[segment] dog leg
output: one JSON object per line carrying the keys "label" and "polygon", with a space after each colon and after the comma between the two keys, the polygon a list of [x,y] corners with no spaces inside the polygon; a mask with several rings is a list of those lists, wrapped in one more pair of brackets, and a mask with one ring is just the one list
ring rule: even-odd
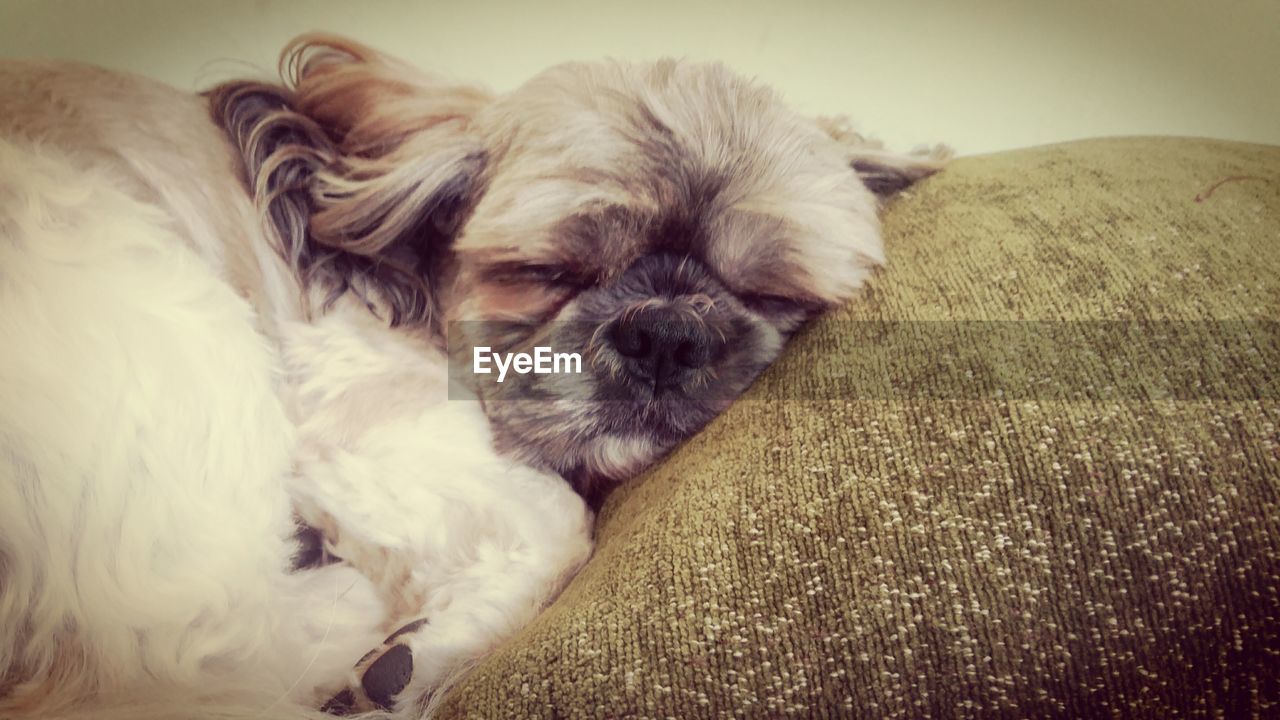
{"label": "dog leg", "polygon": [[512,549],[503,560],[478,562],[458,569],[459,583],[437,588],[422,609],[424,615],[398,628],[380,645],[366,654],[353,668],[348,687],[335,695],[322,709],[336,715],[387,709],[406,717],[430,716],[434,703],[473,663],[528,623],[546,605],[589,556],[591,543],[585,532],[555,545],[526,546],[527,554]]}
{"label": "dog leg", "polygon": [[[336,713],[388,707],[408,716],[419,712],[474,661],[518,630],[552,599],[590,554],[591,513],[564,480],[493,454],[481,409],[469,403],[447,403],[421,414],[403,427],[386,428],[343,450],[300,460],[295,496],[301,517],[324,534],[328,549],[368,577],[387,610],[386,639],[352,669],[347,688],[336,694],[327,708]],[[449,443],[422,442],[423,438],[451,438]]]}

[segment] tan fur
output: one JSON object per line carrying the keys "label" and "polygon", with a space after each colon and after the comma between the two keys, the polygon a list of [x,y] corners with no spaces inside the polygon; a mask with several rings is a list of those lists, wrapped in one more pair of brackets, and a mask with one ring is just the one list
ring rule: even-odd
{"label": "tan fur", "polygon": [[[395,324],[431,321],[436,309],[431,270],[419,266],[424,223],[444,223],[444,212],[462,200],[483,165],[484,149],[466,133],[470,117],[491,98],[475,87],[445,83],[358,43],[326,35],[301,36],[287,47],[280,58],[284,87],[258,82],[229,82],[208,92],[214,114],[232,134],[250,163],[258,205],[269,214],[281,204],[297,205],[287,214],[292,224],[282,235],[282,248],[305,282],[327,286],[323,305],[350,289]],[[244,106],[264,100],[273,104],[244,119],[237,115]],[[297,137],[282,143],[277,137],[283,131]]]}

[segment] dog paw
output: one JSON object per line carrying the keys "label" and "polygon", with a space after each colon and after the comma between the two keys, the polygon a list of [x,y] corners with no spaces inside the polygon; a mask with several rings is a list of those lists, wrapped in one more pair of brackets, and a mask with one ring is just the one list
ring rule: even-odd
{"label": "dog paw", "polygon": [[426,624],[427,619],[419,619],[403,626],[387,637],[379,647],[365,654],[353,667],[351,681],[347,687],[333,696],[321,707],[321,711],[336,716],[344,716],[368,712],[393,709],[395,697],[407,686],[413,675],[413,654],[406,641],[411,634]]}

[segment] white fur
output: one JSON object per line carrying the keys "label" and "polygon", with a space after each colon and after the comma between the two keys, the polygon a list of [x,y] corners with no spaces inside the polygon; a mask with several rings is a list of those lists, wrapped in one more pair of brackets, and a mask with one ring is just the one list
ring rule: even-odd
{"label": "white fur", "polygon": [[[271,267],[257,268],[268,291],[256,305],[235,290],[212,250],[185,233],[209,208],[199,195],[151,201],[118,157],[44,147],[26,132],[0,142],[0,489],[0,717],[303,717],[345,682],[354,662],[400,624],[424,616],[430,623],[412,638],[416,668],[407,698],[422,698],[530,618],[590,554],[590,513],[563,481],[496,456],[479,403],[444,400],[445,362],[440,351],[405,334],[394,334],[361,311],[342,307],[317,322],[305,322],[280,301],[282,276]],[[334,545],[352,563],[289,574],[294,509],[333,533]],[[211,125],[193,130],[199,141],[222,147]]]}

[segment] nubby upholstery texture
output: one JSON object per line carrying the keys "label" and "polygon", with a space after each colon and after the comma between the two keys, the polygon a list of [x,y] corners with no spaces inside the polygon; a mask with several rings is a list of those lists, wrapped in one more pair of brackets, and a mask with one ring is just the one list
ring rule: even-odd
{"label": "nubby upholstery texture", "polygon": [[[1095,140],[962,159],[893,202],[884,220],[889,264],[850,306],[809,326],[745,398],[655,470],[616,491],[600,513],[596,555],[563,595],[527,629],[482,662],[446,699],[443,716],[472,718],[933,717],[1280,717],[1280,379],[1273,375],[1280,310],[1280,148],[1202,140],[1140,138]],[[1256,350],[1222,359],[1210,349],[1243,338]],[[1092,334],[1102,352],[1081,351],[1078,338]],[[1124,358],[1129,375],[1115,376],[1114,358]]]}

